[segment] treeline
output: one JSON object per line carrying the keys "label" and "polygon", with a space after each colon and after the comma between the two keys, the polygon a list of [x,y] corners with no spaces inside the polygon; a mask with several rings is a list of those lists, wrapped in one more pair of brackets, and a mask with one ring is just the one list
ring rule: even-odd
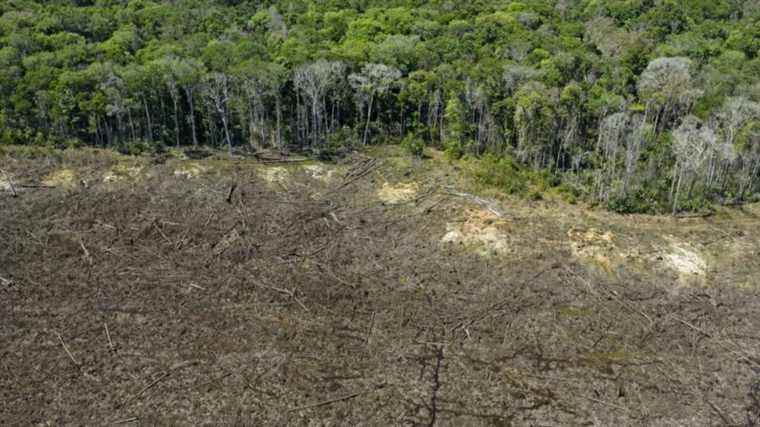
{"label": "treeline", "polygon": [[270,1],[150,0],[41,1],[7,0],[0,3],[0,137],[3,143],[76,145],[81,143],[127,149],[165,145],[263,148],[293,146],[328,155],[343,146],[398,140],[417,151],[425,144],[444,148],[452,157],[485,155],[511,161],[493,163],[537,171],[568,192],[625,212],[658,212],[700,208],[711,202],[738,203],[760,194],[760,2],[748,0],[532,0],[517,1],[383,0]]}

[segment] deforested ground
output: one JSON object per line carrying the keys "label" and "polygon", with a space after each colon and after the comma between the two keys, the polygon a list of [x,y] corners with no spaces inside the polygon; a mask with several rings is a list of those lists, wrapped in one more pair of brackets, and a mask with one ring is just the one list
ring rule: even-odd
{"label": "deforested ground", "polygon": [[476,188],[461,169],[437,156],[417,161],[386,147],[348,156],[334,163],[300,162],[265,163],[254,159],[155,157],[127,157],[96,150],[54,152],[11,149],[0,155],[0,414],[2,424],[73,425],[127,424],[384,425],[753,425],[760,417],[760,206],[724,209],[707,218],[621,216],[553,200],[524,201]]}

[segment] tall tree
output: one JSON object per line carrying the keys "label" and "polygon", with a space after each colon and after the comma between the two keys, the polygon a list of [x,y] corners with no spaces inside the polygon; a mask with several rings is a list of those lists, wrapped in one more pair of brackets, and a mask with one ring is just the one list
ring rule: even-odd
{"label": "tall tree", "polygon": [[362,106],[366,105],[366,122],[362,141],[365,146],[367,144],[373,105],[376,97],[384,95],[393,85],[398,83],[402,73],[398,69],[382,64],[371,64],[365,64],[360,73],[354,73],[349,76],[349,80],[352,86],[355,90]]}

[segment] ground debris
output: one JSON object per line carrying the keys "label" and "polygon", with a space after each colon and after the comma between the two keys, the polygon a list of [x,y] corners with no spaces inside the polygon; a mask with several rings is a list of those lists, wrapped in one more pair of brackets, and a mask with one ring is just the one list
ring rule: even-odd
{"label": "ground debris", "polygon": [[679,241],[672,237],[668,239],[669,244],[665,249],[663,257],[667,266],[679,274],[679,279],[683,285],[696,280],[702,280],[706,274],[707,270],[707,264],[705,260],[698,250],[688,243]]}
{"label": "ground debris", "polygon": [[[576,207],[528,204],[506,198],[495,201],[460,183],[445,160],[410,173],[379,157],[354,157],[349,165],[263,165],[255,159],[185,161],[224,173],[205,173],[195,179],[174,176],[180,161],[172,159],[163,164],[128,158],[145,168],[118,193],[96,184],[85,191],[31,191],[10,203],[0,203],[0,290],[6,310],[0,309],[0,340],[6,353],[0,383],[5,404],[0,406],[2,420],[73,425],[82,420],[136,420],[148,424],[237,424],[247,415],[264,425],[296,425],[317,422],[365,425],[429,424],[454,425],[651,425],[691,425],[743,419],[757,378],[748,365],[760,354],[756,334],[760,327],[757,288],[736,286],[754,281],[760,269],[755,253],[760,241],[755,222],[710,223],[733,237],[705,246],[715,231],[696,222],[605,215],[602,220]],[[96,176],[124,159],[91,158],[65,165],[78,177]],[[35,167],[45,160],[26,159],[10,166],[7,174],[32,182],[42,181],[52,169]],[[674,259],[705,283],[668,292],[676,275]],[[348,171],[344,179],[321,180],[322,169]],[[585,267],[602,263],[605,256],[614,274]],[[184,360],[197,360],[192,369],[171,369]],[[380,198],[380,192],[393,193],[393,204]],[[713,373],[706,388],[704,372]]]}
{"label": "ground debris", "polygon": [[446,234],[441,238],[441,242],[446,243],[451,243],[462,244],[475,247],[478,253],[485,255],[489,255],[494,253],[501,254],[506,253],[510,251],[509,237],[507,233],[509,227],[508,223],[489,210],[469,209],[465,211],[465,218],[463,222],[459,223],[448,223],[446,226]]}

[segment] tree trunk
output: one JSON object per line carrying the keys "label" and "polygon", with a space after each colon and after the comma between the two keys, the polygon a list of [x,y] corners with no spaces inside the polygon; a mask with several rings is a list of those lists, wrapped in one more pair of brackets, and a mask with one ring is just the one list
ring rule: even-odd
{"label": "tree trunk", "polygon": [[681,184],[683,175],[683,171],[679,170],[677,183],[675,188],[675,192],[673,202],[672,215],[674,216],[677,214],[678,200]]}
{"label": "tree trunk", "polygon": [[276,140],[278,148],[282,148],[281,133],[281,105],[280,96],[278,95],[275,100],[276,100]]}
{"label": "tree trunk", "polygon": [[193,144],[194,148],[198,146],[198,142],[196,130],[195,114],[194,108],[193,89],[186,86],[185,90],[188,100],[190,110],[189,114]]}
{"label": "tree trunk", "polygon": [[368,108],[367,119],[365,127],[365,129],[363,137],[363,145],[367,146],[367,140],[368,136],[371,117],[374,97],[374,93],[375,92],[371,93]]}
{"label": "tree trunk", "polygon": [[230,157],[232,154],[232,145],[231,138],[229,130],[228,125],[226,114],[226,113],[222,110],[221,115],[226,142],[228,146],[228,150]]}
{"label": "tree trunk", "polygon": [[317,146],[318,141],[319,127],[318,121],[320,120],[318,109],[319,99],[315,96],[312,101],[312,146]]}
{"label": "tree trunk", "polygon": [[180,147],[180,133],[178,114],[178,101],[176,96],[172,98],[172,102],[173,100],[174,114],[175,136],[176,148],[179,149]]}
{"label": "tree trunk", "polygon": [[254,141],[255,125],[255,121],[253,108],[254,108],[252,104],[249,104],[248,124],[249,125],[245,127],[248,129],[248,140],[250,145],[254,150],[258,150],[257,146]]}
{"label": "tree trunk", "polygon": [[136,140],[136,136],[135,127],[133,119],[131,112],[131,109],[127,108],[128,119],[130,127],[131,133],[131,138],[133,141]]}
{"label": "tree trunk", "polygon": [[153,139],[152,130],[151,118],[147,100],[144,95],[142,97],[144,109],[145,110],[147,125],[147,132],[146,134],[147,140],[152,142]]}

